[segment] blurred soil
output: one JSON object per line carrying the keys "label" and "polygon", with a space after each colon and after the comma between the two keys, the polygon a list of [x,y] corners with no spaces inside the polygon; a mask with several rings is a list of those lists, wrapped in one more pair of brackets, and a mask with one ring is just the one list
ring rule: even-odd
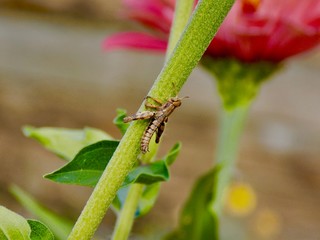
{"label": "blurred soil", "polygon": [[[7,9],[0,12],[0,204],[27,215],[12,198],[8,192],[9,184],[17,184],[51,208],[74,219],[77,217],[91,190],[86,188],[60,185],[44,180],[41,176],[61,166],[62,162],[33,141],[24,137],[21,131],[22,125],[47,126],[78,128],[90,126],[102,129],[119,138],[120,134],[112,122],[117,107],[126,108],[130,114],[135,112],[162,66],[164,56],[154,54],[120,51],[106,53],[101,51],[100,45],[104,37],[128,27],[111,20],[105,22],[93,19],[52,15],[42,13],[31,13]],[[258,199],[257,209],[244,219],[235,217],[227,213],[225,221],[238,237],[232,239],[248,239],[317,240],[320,235],[320,113],[319,109],[320,97],[320,53],[314,52],[286,64],[282,71],[274,77],[273,81],[266,83],[252,108],[241,144],[236,179],[249,182],[256,192]],[[164,154],[177,140],[183,141],[183,150],[173,168],[171,181],[163,184],[161,194],[156,206],[149,215],[138,220],[133,232],[148,235],[157,225],[159,233],[176,222],[178,212],[195,179],[207,170],[212,163],[216,144],[219,101],[211,77],[199,67],[193,73],[180,95],[190,96],[170,119],[163,141],[160,153]],[[265,236],[256,228],[256,218],[265,208],[270,210],[277,216],[277,226],[275,232]],[[114,217],[110,211],[104,222],[110,228],[101,231],[110,231],[113,225]],[[50,2],[58,5],[59,0]]]}

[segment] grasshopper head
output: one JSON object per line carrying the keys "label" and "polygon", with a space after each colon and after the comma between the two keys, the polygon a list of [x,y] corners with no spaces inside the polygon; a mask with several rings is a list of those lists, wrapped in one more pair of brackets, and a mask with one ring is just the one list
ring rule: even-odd
{"label": "grasshopper head", "polygon": [[181,105],[182,101],[181,100],[185,98],[190,98],[187,96],[180,98],[177,96],[176,97],[172,97],[169,99],[169,103],[170,102],[176,107],[182,106]]}

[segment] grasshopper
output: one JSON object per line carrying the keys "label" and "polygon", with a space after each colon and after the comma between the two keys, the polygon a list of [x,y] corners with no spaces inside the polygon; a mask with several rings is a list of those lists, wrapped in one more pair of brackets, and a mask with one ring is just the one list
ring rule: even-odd
{"label": "grasshopper", "polygon": [[[163,103],[160,101],[148,95],[145,99],[145,107],[148,108],[155,109],[155,111],[147,111],[139,112],[131,116],[127,116],[122,120],[126,123],[131,121],[138,120],[151,119],[151,120],[143,135],[141,139],[141,143],[140,148],[143,154],[149,151],[149,144],[152,137],[156,131],[156,138],[155,142],[158,143],[163,132],[166,124],[168,120],[168,118],[177,107],[181,106],[181,100],[189,97],[185,97],[179,98],[178,96],[169,98],[167,102]],[[159,106],[152,104],[148,103],[147,101],[149,98],[159,105]]]}

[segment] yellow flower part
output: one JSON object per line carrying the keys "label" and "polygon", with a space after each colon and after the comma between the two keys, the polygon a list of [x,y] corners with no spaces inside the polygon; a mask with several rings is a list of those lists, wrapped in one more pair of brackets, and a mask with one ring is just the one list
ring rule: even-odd
{"label": "yellow flower part", "polygon": [[265,208],[265,209],[260,210],[255,217],[254,222],[254,228],[256,233],[261,237],[266,238],[270,238],[278,234],[281,230],[281,226],[280,215],[275,211],[274,210]]}
{"label": "yellow flower part", "polygon": [[260,0],[243,0],[243,2],[251,5],[255,7],[256,9],[260,3]]}
{"label": "yellow flower part", "polygon": [[232,215],[239,216],[246,216],[252,212],[255,208],[256,206],[257,198],[255,193],[253,189],[249,184],[242,182],[237,182],[232,184],[231,184],[227,192],[225,206],[226,204],[226,208]]}

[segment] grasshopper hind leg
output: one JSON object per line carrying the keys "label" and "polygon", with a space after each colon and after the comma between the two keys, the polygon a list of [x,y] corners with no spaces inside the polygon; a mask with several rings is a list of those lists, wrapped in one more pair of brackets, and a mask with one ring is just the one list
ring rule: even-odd
{"label": "grasshopper hind leg", "polygon": [[160,142],[160,139],[165,127],[165,122],[162,122],[158,128],[156,133],[156,137],[155,142],[158,143]]}

